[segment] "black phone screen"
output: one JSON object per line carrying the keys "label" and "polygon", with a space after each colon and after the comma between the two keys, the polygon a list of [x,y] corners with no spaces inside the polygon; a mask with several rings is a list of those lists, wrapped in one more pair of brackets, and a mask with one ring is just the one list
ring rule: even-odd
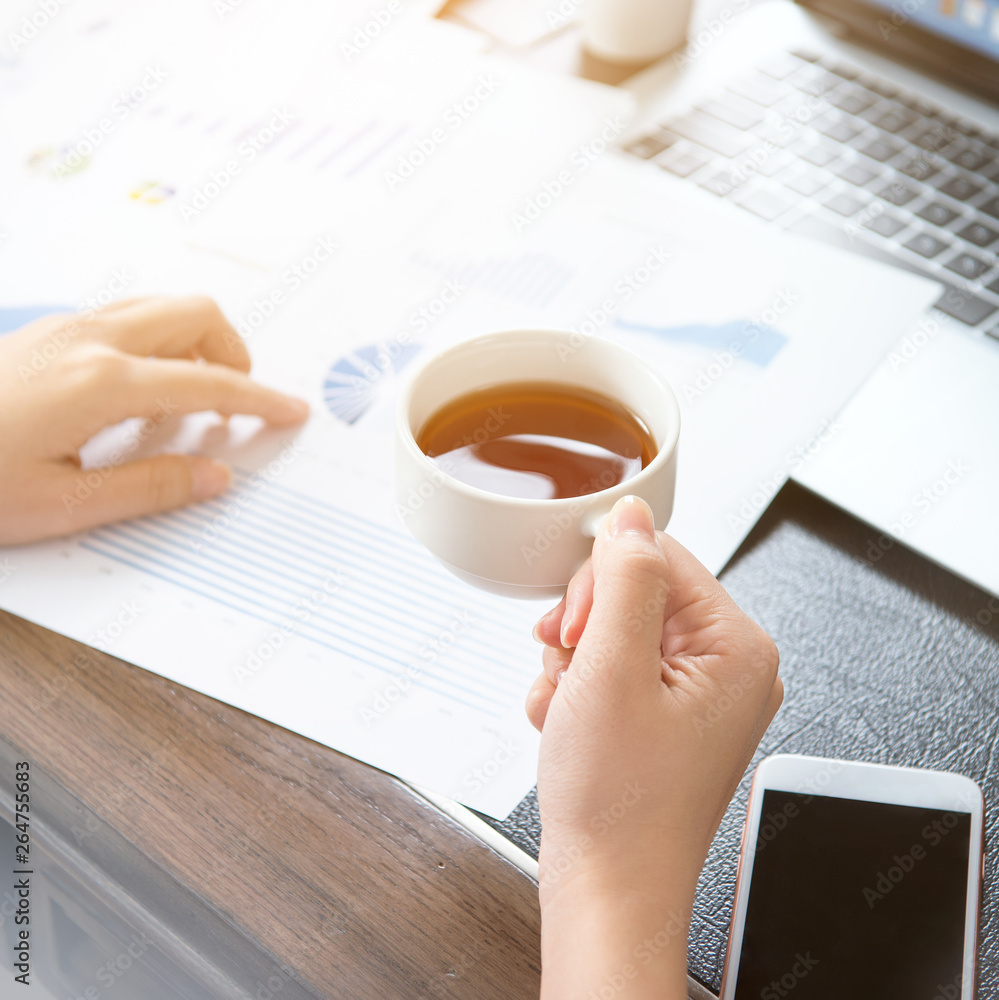
{"label": "black phone screen", "polygon": [[971,813],[768,790],[764,794],[735,991],[736,1000],[956,1000],[961,996],[971,828]]}

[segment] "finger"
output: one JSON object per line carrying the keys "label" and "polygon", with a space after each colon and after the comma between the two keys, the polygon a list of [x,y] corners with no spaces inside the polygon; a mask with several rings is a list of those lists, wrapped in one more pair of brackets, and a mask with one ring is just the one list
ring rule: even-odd
{"label": "finger", "polygon": [[105,310],[91,328],[94,338],[131,354],[172,358],[189,357],[192,350],[206,361],[228,366],[244,373],[250,371],[251,363],[245,342],[224,316],[215,301],[205,296],[170,297],[157,296],[139,299],[114,310]]}
{"label": "finger", "polygon": [[565,598],[563,598],[556,607],[545,613],[536,624],[532,633],[535,640],[549,646],[561,647],[560,634],[562,617],[565,609]]}
{"label": "finger", "polygon": [[584,676],[588,677],[622,668],[642,687],[659,686],[662,675],[661,656],[664,610],[670,587],[670,568],[654,528],[652,511],[644,501],[631,496],[619,500],[601,526],[593,547],[593,570],[594,580],[592,606],[574,657],[573,675],[577,665],[585,666]]}
{"label": "finger", "polygon": [[[74,470],[65,472],[57,486],[60,503],[36,536],[43,537],[74,532],[117,521],[166,511],[220,494],[228,488],[231,477],[228,466],[204,457],[183,455],[162,455],[113,466],[85,479]],[[87,490],[81,489],[80,482],[87,483]]]}
{"label": "finger", "polygon": [[527,716],[532,725],[540,732],[543,728],[555,689],[548,679],[545,674],[541,674],[534,682],[526,698],[525,707]]}
{"label": "finger", "polygon": [[548,647],[543,651],[542,660],[544,672],[553,686],[558,686],[565,672],[570,666],[574,650],[563,649],[560,645],[555,647]]}
{"label": "finger", "polygon": [[144,416],[162,420],[167,416],[213,410],[223,415],[242,414],[256,415],[275,425],[284,426],[300,423],[308,414],[308,405],[303,401],[257,383],[244,374],[223,365],[176,360],[126,358],[124,363],[112,377],[115,381],[114,392],[107,401],[108,410],[103,412],[104,425],[135,416]]}
{"label": "finger", "polygon": [[588,559],[573,576],[569,583],[565,600],[565,612],[562,618],[560,634],[560,644],[566,648],[576,647],[582,634],[592,606],[593,592],[593,572],[592,559]]}

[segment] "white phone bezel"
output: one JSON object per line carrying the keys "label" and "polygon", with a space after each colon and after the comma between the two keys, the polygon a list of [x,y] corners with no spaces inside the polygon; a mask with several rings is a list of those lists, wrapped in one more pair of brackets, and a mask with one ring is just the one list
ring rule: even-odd
{"label": "white phone bezel", "polygon": [[972,1000],[975,988],[977,940],[982,865],[984,801],[980,787],[969,778],[953,773],[794,755],[776,755],[763,760],[754,773],[743,834],[729,942],[719,1000],[733,1000],[743,937],[764,793],[773,790],[966,812],[971,814],[967,904],[965,919],[963,978],[961,1000]]}

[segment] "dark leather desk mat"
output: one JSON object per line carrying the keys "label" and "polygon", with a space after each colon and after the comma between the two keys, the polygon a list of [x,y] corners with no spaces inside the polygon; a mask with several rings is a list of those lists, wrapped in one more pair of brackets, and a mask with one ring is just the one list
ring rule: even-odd
{"label": "dark leather desk mat", "polygon": [[[738,603],[767,629],[780,647],[786,701],[760,746],[757,759],[780,751],[958,771],[979,782],[986,797],[986,872],[979,952],[979,997],[999,997],[999,904],[994,846],[999,790],[999,691],[999,601],[898,544],[878,548],[879,533],[795,484],[787,484],[720,578]],[[689,971],[716,993],[720,984],[733,896],[738,848],[749,785],[748,773],[722,823],[701,877],[690,938]],[[536,858],[540,833],[536,799],[532,792],[498,829]]]}

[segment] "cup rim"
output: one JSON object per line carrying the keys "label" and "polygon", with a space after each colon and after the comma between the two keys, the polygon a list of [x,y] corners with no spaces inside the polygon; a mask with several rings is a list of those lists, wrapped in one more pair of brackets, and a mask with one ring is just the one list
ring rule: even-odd
{"label": "cup rim", "polygon": [[663,442],[652,461],[632,477],[593,493],[563,498],[533,498],[511,497],[467,484],[441,469],[419,447],[409,422],[408,413],[415,387],[421,376],[430,366],[451,354],[474,344],[518,334],[542,335],[550,338],[563,340],[581,335],[574,331],[551,328],[519,328],[481,334],[448,346],[423,360],[407,379],[397,405],[396,416],[397,440],[452,490],[479,501],[496,503],[503,506],[532,507],[539,505],[570,505],[591,500],[616,492],[623,496],[633,492],[626,488],[671,461],[676,453],[679,437],[681,417],[678,400],[670,384],[658,369],[632,349],[596,335],[583,335],[586,340],[594,340],[628,356],[650,374],[664,391],[662,395],[670,410],[668,441]]}

